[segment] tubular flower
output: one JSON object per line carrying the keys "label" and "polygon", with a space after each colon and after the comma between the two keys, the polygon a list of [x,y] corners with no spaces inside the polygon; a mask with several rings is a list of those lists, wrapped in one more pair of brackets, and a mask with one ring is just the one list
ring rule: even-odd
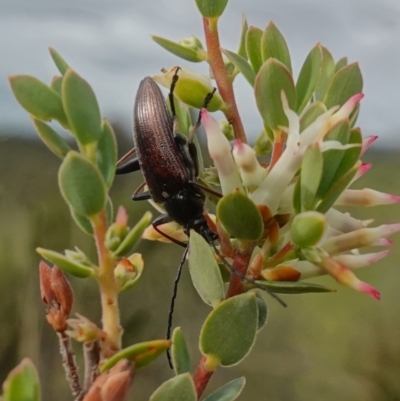
{"label": "tubular flower", "polygon": [[[360,155],[376,138],[362,141],[360,129],[350,129],[349,119],[363,97],[361,93],[354,95],[340,107],[333,107],[323,113],[302,130],[299,116],[290,107],[283,92],[282,103],[288,124],[280,129],[287,134],[286,145],[273,167],[265,169],[259,163],[252,148],[237,141],[230,147],[215,121],[203,109],[202,114],[204,126],[207,134],[209,153],[218,172],[223,194],[227,195],[242,184],[241,189],[258,207],[268,209],[268,218],[263,218],[264,232],[259,241],[247,274],[254,279],[272,282],[295,282],[328,273],[339,283],[379,299],[379,292],[368,284],[361,282],[355,275],[354,270],[374,263],[388,255],[388,250],[363,254],[359,251],[366,246],[390,246],[389,236],[400,230],[400,224],[387,224],[376,227],[368,227],[374,220],[358,220],[346,212],[336,210],[335,205],[346,205],[369,206],[399,203],[400,197],[368,189],[355,190],[347,188],[370,169],[372,165],[359,162]],[[271,244],[271,234],[274,227],[274,242]]]}

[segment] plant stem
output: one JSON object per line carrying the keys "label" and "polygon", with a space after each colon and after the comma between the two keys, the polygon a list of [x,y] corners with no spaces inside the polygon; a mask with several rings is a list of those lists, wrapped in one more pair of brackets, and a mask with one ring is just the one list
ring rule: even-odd
{"label": "plant stem", "polygon": [[120,323],[120,319],[118,303],[118,291],[114,276],[114,258],[105,246],[105,236],[107,229],[107,225],[105,212],[103,211],[96,215],[92,219],[99,262],[99,269],[98,280],[101,294],[102,316],[103,330],[106,334],[106,337],[102,344],[102,357],[110,357],[121,348],[121,339],[123,331]]}
{"label": "plant stem", "polygon": [[200,361],[193,378],[198,398],[199,400],[204,391],[206,387],[214,372],[211,372],[206,369],[204,365],[206,360],[206,356],[203,356]]}
{"label": "plant stem", "polygon": [[94,381],[99,374],[98,369],[100,350],[99,341],[93,341],[91,342],[85,342],[83,345],[83,353],[85,364],[84,380],[83,391],[86,394],[92,385]]}
{"label": "plant stem", "polygon": [[218,90],[222,98],[228,107],[224,112],[225,115],[228,121],[232,126],[235,134],[235,138],[240,140],[244,143],[247,143],[247,139],[236,103],[233,88],[232,81],[227,72],[225,67],[220,49],[220,44],[217,23],[218,19],[207,18],[203,17],[203,24],[207,48],[208,62],[216,82]]}
{"label": "plant stem", "polygon": [[269,170],[272,170],[273,166],[274,166],[281,156],[284,150],[286,135],[283,131],[278,131],[274,132],[274,139],[272,152]]}
{"label": "plant stem", "polygon": [[76,401],[80,401],[83,397],[84,394],[80,385],[79,381],[79,377],[77,373],[78,368],[77,368],[75,360],[75,355],[71,348],[70,339],[64,332],[57,333],[59,340],[60,348],[60,352],[62,357],[62,361],[67,378],[72,394]]}

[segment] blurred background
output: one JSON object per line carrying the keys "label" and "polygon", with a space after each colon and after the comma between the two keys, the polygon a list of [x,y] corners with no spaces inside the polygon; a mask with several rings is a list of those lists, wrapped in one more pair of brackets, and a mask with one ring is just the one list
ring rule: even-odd
{"label": "blurred background", "polygon": [[[175,40],[192,35],[202,38],[201,19],[193,2],[154,0],[150,2],[92,0],[63,2],[55,0],[16,1],[0,0],[0,266],[0,383],[5,379],[8,371],[27,355],[38,367],[43,389],[43,400],[71,400],[60,362],[56,337],[45,322],[44,309],[40,301],[35,248],[39,246],[60,251],[77,246],[94,257],[93,243],[73,223],[57,186],[57,170],[60,162],[37,139],[28,117],[11,95],[6,77],[12,74],[31,74],[48,83],[57,72],[47,51],[48,46],[54,46],[74,69],[90,82],[97,95],[103,114],[114,125],[122,154],[131,147],[131,113],[136,89],[143,76],[157,74],[162,67],[169,68],[177,64],[207,73],[206,64],[194,65],[177,59],[152,42],[149,35],[154,34]],[[237,367],[218,370],[209,387],[210,391],[231,379],[245,375],[248,383],[240,399],[254,401],[371,400],[400,400],[400,318],[399,297],[400,273],[398,268],[400,235],[393,235],[392,253],[384,260],[359,272],[359,278],[370,283],[381,292],[382,300],[378,302],[367,296],[336,285],[331,278],[321,278],[315,281],[338,289],[338,293],[283,297],[290,307],[284,309],[270,300],[269,324],[260,334],[251,355]],[[399,118],[400,68],[400,3],[396,0],[336,0],[328,3],[315,0],[231,0],[220,22],[222,46],[234,51],[238,44],[242,12],[246,13],[249,24],[263,28],[272,19],[284,35],[291,51],[294,70],[298,72],[308,52],[317,41],[330,49],[336,60],[347,55],[350,62],[359,61],[364,76],[365,94],[358,123],[366,136],[378,134],[379,140],[362,160],[373,163],[373,169],[358,182],[358,187],[368,187],[400,195],[400,122]],[[124,345],[164,336],[169,300],[176,268],[182,251],[176,246],[143,242],[137,250],[145,256],[146,270],[139,287],[121,296],[122,320],[125,328]],[[199,299],[185,270],[180,288],[174,322],[181,326],[190,345],[194,366],[200,356],[197,347],[199,329],[209,310]],[[144,401],[161,382],[172,376],[164,357],[137,374],[131,400]],[[132,225],[148,207],[147,203],[132,203],[130,196],[141,180],[140,174],[116,178],[112,193],[115,207],[122,203],[129,210]],[[71,278],[76,299],[74,310],[98,322],[100,318],[98,291],[93,282]],[[248,134],[254,137],[260,131],[261,123],[249,85],[239,77],[234,83],[239,105]],[[376,224],[399,222],[400,206],[350,211],[360,218],[375,218]]]}

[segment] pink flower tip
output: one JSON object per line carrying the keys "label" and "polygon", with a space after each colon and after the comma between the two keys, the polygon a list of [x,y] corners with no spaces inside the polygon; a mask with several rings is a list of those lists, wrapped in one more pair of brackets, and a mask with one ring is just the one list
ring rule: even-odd
{"label": "pink flower tip", "polygon": [[362,175],[369,171],[372,167],[372,163],[362,163],[362,164],[359,169],[360,176],[361,175]]}
{"label": "pink flower tip", "polygon": [[208,109],[202,108],[200,113],[201,115],[201,119],[205,126],[209,122],[210,116],[209,112],[206,110]]}
{"label": "pink flower tip", "polygon": [[364,293],[371,296],[377,300],[381,300],[381,296],[378,290],[366,283],[361,283],[363,284],[360,284],[359,290]]}
{"label": "pink flower tip", "polygon": [[243,141],[242,143],[239,139],[235,139],[233,145],[234,150],[239,153],[244,151],[244,146]]}

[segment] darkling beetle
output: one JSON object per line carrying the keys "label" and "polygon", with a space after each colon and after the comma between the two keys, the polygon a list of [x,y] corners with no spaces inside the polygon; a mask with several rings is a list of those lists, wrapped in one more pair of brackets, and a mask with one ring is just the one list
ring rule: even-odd
{"label": "darkling beetle", "polygon": [[[200,115],[189,136],[189,142],[184,135],[177,133],[177,119],[175,111],[173,91],[179,77],[177,68],[172,80],[169,95],[169,99],[172,115],[168,109],[163,95],[157,84],[149,77],[144,78],[139,85],[134,106],[134,139],[135,147],[119,160],[117,164],[116,174],[123,174],[141,170],[145,180],[137,189],[131,198],[135,201],[151,199],[164,207],[166,214],[157,217],[152,223],[155,230],[173,242],[185,247],[175,280],[168,321],[167,338],[171,337],[172,317],[178,284],[184,262],[188,252],[188,245],[173,238],[160,230],[158,226],[168,222],[175,221],[182,226],[185,233],[189,236],[189,231],[193,229],[202,236],[213,248],[216,253],[232,273],[237,275],[242,279],[267,292],[285,306],[282,300],[263,286],[259,285],[236,270],[221,254],[213,242],[219,237],[211,230],[204,215],[205,190],[221,197],[221,195],[200,184],[195,181],[199,171],[196,148],[192,138],[200,125]],[[207,107],[216,89],[205,98],[203,107]],[[141,191],[146,183],[149,191]],[[172,369],[171,359],[168,353],[169,362]],[[130,159],[136,152],[137,158]]]}

